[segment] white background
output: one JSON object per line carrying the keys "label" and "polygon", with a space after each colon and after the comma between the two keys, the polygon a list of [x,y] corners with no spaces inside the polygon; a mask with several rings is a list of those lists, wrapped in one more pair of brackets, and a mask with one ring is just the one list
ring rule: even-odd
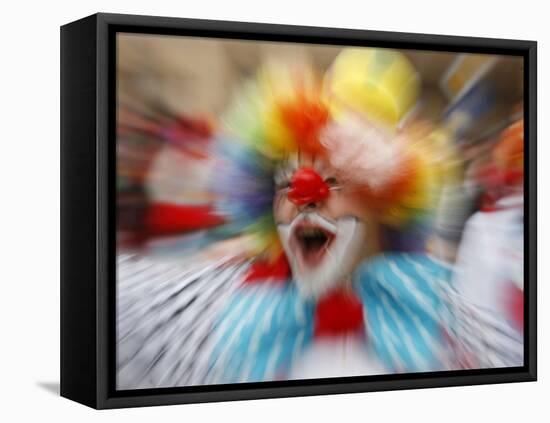
{"label": "white background", "polygon": [[[267,0],[185,1],[141,0],[113,1],[97,0],[66,2],[4,2],[2,9],[0,64],[2,122],[0,160],[2,202],[1,212],[0,335],[0,420],[5,421],[143,421],[202,421],[275,422],[314,421],[341,422],[347,420],[373,421],[474,422],[484,421],[527,422],[550,421],[548,369],[549,319],[547,252],[549,201],[545,184],[550,182],[548,158],[549,144],[550,30],[546,1],[489,2],[464,0],[456,1],[361,1],[333,0],[310,2],[294,0]],[[539,44],[539,241],[539,382],[530,383],[300,398],[133,409],[97,412],[57,396],[59,374],[59,26],[98,11],[338,27],[538,40]]]}

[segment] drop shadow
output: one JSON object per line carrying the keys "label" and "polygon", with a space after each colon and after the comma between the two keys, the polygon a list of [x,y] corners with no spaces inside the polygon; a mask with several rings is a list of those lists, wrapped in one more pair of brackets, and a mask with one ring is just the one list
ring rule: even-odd
{"label": "drop shadow", "polygon": [[56,381],[52,381],[54,382],[37,382],[36,385],[46,391],[57,396],[61,395],[60,394],[60,383]]}

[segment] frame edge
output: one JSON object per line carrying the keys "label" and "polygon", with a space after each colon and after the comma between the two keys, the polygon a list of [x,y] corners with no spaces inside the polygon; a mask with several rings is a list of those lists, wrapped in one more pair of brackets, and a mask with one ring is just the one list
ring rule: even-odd
{"label": "frame edge", "polygon": [[93,15],[60,27],[61,67],[61,81],[60,85],[61,107],[60,113],[61,155],[60,183],[61,195],[60,214],[61,240],[60,263],[61,278],[60,285],[60,395],[91,407],[97,407],[96,389],[97,379],[96,368],[97,318],[96,299],[96,182],[96,149],[95,145],[96,127],[96,56],[96,16]]}

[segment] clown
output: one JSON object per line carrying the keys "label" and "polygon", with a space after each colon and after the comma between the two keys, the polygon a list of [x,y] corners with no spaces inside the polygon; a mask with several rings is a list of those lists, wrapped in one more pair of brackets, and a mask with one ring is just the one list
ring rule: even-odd
{"label": "clown", "polygon": [[[391,49],[344,49],[322,78],[306,66],[270,64],[245,86],[225,116],[212,153],[211,193],[216,199],[216,215],[225,223],[209,233],[224,240],[181,266],[141,263],[140,281],[129,281],[136,275],[134,258],[124,257],[119,260],[119,301],[117,386],[122,389],[317,378],[447,370],[493,365],[485,351],[476,350],[475,314],[464,305],[450,283],[452,267],[429,253],[430,227],[442,186],[454,183],[456,169],[444,130],[414,118],[420,92],[419,77],[405,56]],[[415,243],[405,251],[397,251],[396,233]],[[147,280],[169,272],[169,277],[159,286],[151,287]],[[461,318],[466,308],[471,320]]]}
{"label": "clown", "polygon": [[[425,371],[457,368],[459,364],[447,340],[452,318],[442,299],[449,270],[425,254],[383,254],[386,244],[383,234],[388,227],[403,228],[428,219],[427,213],[435,207],[444,162],[433,154],[443,150],[440,134],[429,124],[399,126],[416,103],[419,90],[418,76],[405,57],[393,51],[369,49],[344,49],[322,81],[306,68],[290,69],[273,66],[264,69],[225,119],[232,137],[226,150],[231,160],[220,165],[219,194],[226,199],[220,203],[220,212],[241,225],[238,229],[255,236],[255,261],[271,263],[277,271],[248,278],[218,322],[213,338],[210,383],[360,375],[412,371]],[[288,263],[289,273],[280,272],[281,263]]]}

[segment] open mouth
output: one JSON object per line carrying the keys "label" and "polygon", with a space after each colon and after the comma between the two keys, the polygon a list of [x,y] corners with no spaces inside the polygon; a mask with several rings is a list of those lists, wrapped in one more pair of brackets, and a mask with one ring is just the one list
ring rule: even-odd
{"label": "open mouth", "polygon": [[291,241],[301,263],[307,267],[311,268],[319,264],[323,259],[327,253],[329,247],[335,238],[335,234],[328,231],[320,226],[314,225],[301,225],[296,227]]}

